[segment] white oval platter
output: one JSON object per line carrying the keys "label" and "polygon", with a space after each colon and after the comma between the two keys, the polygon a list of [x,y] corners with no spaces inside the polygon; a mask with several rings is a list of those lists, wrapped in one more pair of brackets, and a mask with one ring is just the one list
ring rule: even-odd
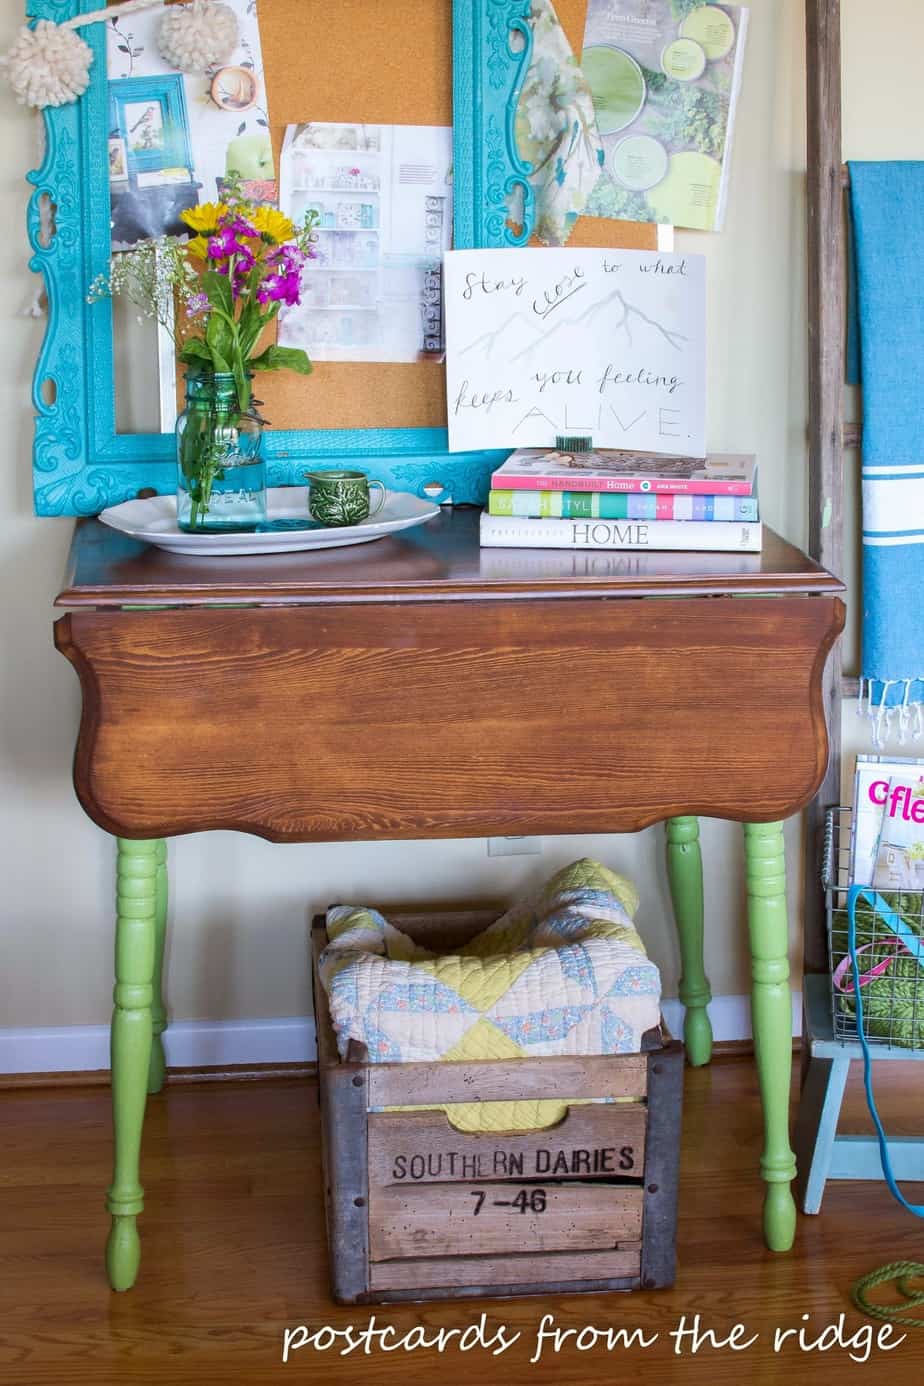
{"label": "white oval platter", "polygon": [[[407,493],[388,491],[384,507],[375,515],[357,525],[329,528],[284,529],[258,532],[194,534],[182,532],[176,523],[176,496],[160,496],[129,501],[103,510],[99,516],[101,522],[135,539],[175,553],[200,556],[239,556],[317,550],[369,542],[420,524],[439,514],[439,507],[426,500]],[[309,520],[306,487],[276,487],[267,489],[267,522]]]}

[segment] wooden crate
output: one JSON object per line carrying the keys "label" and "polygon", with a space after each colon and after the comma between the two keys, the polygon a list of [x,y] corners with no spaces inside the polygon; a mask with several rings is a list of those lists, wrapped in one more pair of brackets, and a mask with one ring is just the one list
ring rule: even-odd
{"label": "wooden crate", "polygon": [[[334,1299],[343,1304],[666,1287],[674,1282],[683,1046],[657,1029],[645,1035],[642,1054],[473,1062],[369,1064],[362,1046],[352,1045],[347,1062],[340,1060],[316,961],[327,942],[324,916],[316,916],[311,929],[330,1276]],[[387,1107],[536,1098],[567,1100],[611,1097],[630,1101],[573,1106],[555,1128],[520,1134],[469,1134],[456,1131],[442,1111],[383,1112]],[[404,932],[435,949],[456,947],[497,917],[497,912],[454,912],[445,914],[391,916]]]}

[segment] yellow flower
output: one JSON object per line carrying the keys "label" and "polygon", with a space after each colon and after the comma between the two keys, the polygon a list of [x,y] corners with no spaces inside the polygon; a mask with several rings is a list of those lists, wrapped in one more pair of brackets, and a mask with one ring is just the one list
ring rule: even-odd
{"label": "yellow flower", "polygon": [[207,203],[181,212],[181,219],[184,223],[196,232],[210,234],[216,230],[219,219],[228,213],[228,205]]}
{"label": "yellow flower", "polygon": [[274,208],[263,206],[259,206],[254,209],[250,220],[261,237],[268,239],[273,243],[278,244],[291,239],[295,234],[295,227],[291,220],[282,213]]}
{"label": "yellow flower", "polygon": [[198,235],[187,242],[186,248],[189,255],[196,259],[205,260],[207,256],[208,240],[206,236]]}

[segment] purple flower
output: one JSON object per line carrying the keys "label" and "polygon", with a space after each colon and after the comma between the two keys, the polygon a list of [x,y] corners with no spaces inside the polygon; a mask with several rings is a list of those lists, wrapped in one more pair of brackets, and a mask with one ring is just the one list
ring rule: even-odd
{"label": "purple flower", "polygon": [[273,249],[266,257],[267,263],[274,271],[285,274],[296,274],[301,272],[306,260],[306,254],[293,243],[286,243]]}
{"label": "purple flower", "polygon": [[232,229],[228,227],[222,229],[209,239],[207,252],[210,259],[226,259],[235,254],[239,249],[243,248],[237,240]]}
{"label": "purple flower", "polygon": [[209,312],[211,307],[211,303],[207,294],[203,292],[200,292],[190,295],[186,302],[186,306],[187,316],[191,319],[199,317]]}
{"label": "purple flower", "polygon": [[257,301],[264,305],[271,302],[283,302],[290,307],[300,304],[300,275],[296,272],[280,272],[273,273],[266,277],[257,291]]}
{"label": "purple flower", "polygon": [[231,231],[237,236],[242,236],[257,239],[259,238],[259,234],[254,226],[239,215],[230,220],[225,220],[222,224],[222,228]]}
{"label": "purple flower", "polygon": [[225,227],[209,240],[207,252],[209,259],[220,261],[235,258],[235,272],[247,274],[255,262],[253,253],[245,243],[237,239],[232,227]]}
{"label": "purple flower", "polygon": [[273,302],[283,302],[289,306],[294,306],[300,303],[300,285],[302,272],[308,256],[298,246],[290,242],[276,247],[266,256],[266,263],[270,272],[263,281],[257,291],[257,301],[264,305]]}

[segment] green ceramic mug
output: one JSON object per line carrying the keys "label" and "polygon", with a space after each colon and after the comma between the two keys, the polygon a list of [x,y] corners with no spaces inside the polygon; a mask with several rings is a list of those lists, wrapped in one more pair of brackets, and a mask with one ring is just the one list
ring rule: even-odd
{"label": "green ceramic mug", "polygon": [[[308,508],[312,519],[327,527],[356,525],[380,512],[387,498],[387,489],[381,482],[368,479],[364,472],[348,470],[329,470],[304,474],[309,483]],[[376,487],[381,493],[373,509],[370,504],[370,491]]]}

